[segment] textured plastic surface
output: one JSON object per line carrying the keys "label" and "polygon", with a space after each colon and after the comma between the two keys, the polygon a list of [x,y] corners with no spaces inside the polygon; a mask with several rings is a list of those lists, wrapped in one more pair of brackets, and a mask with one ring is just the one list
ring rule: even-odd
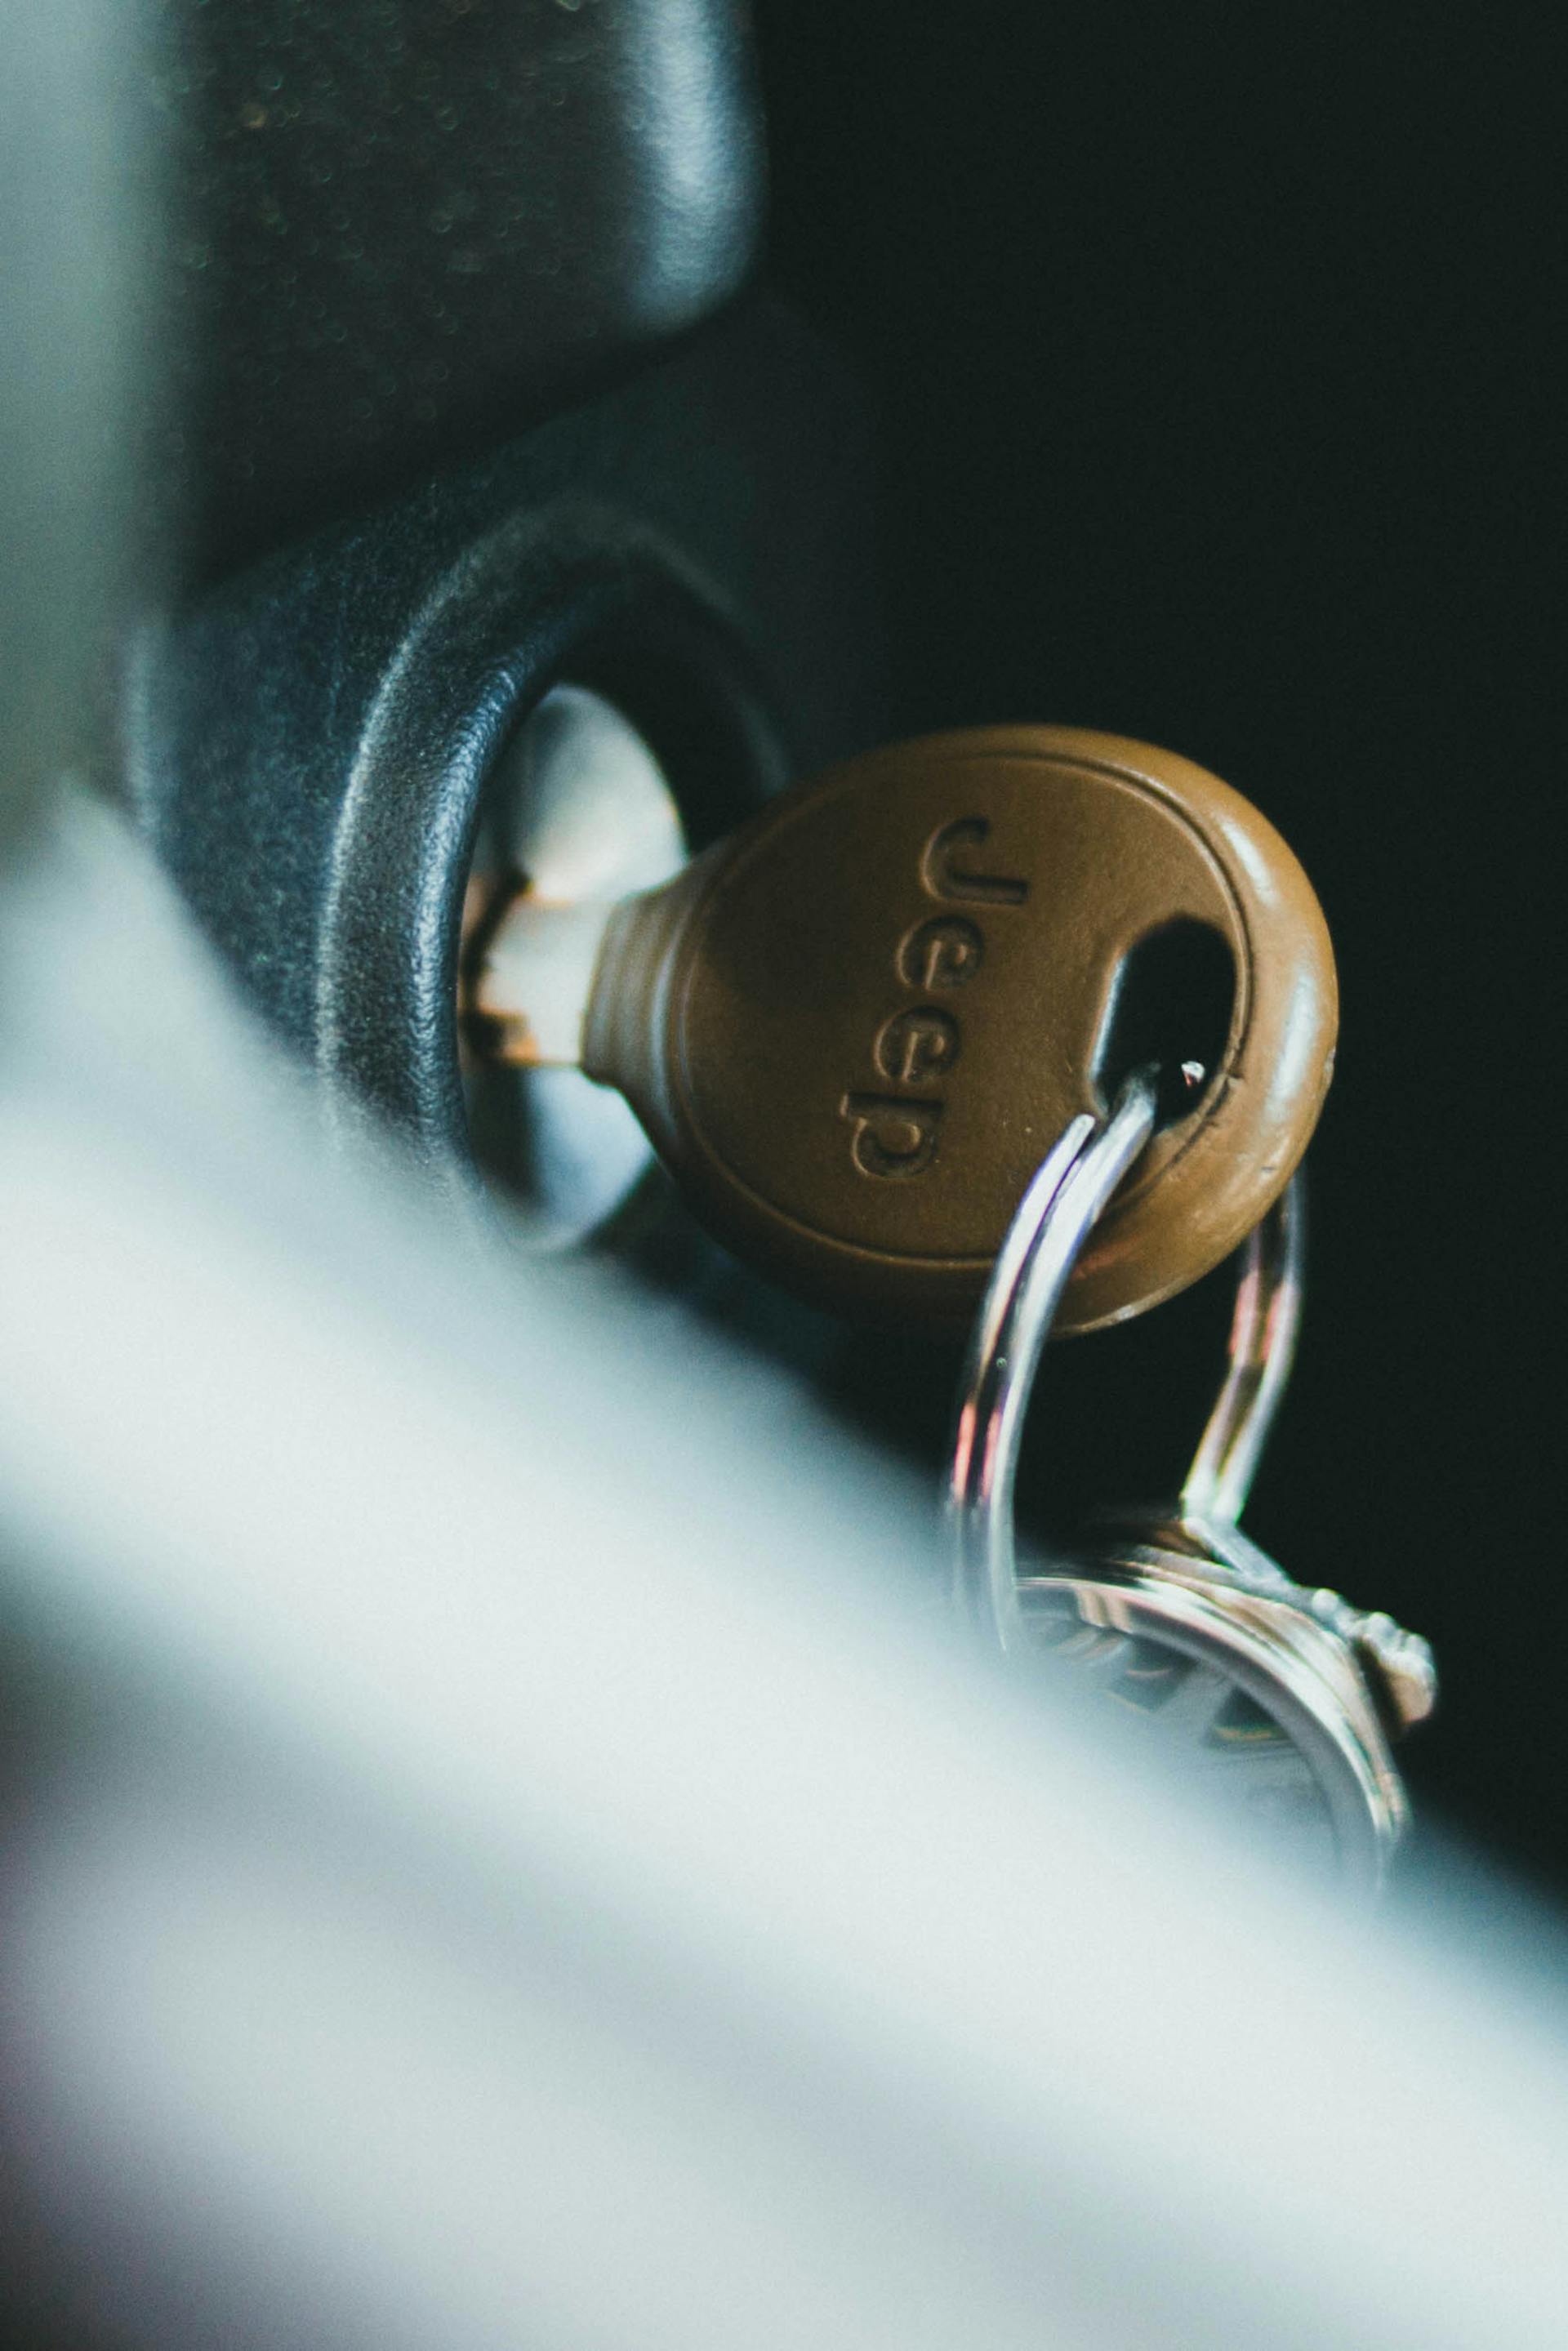
{"label": "textured plastic surface", "polygon": [[158,97],[160,170],[175,214],[168,412],[179,428],[170,464],[187,486],[204,567],[210,570],[390,490],[416,471],[503,440],[629,367],[709,314],[743,283],[760,229],[763,156],[747,12],[740,0],[163,0]]}
{"label": "textured plastic surface", "polygon": [[868,465],[857,406],[838,372],[785,313],[752,301],[667,362],[462,473],[270,559],[197,599],[147,652],[134,709],[133,780],[143,820],[204,925],[269,1020],[329,1081],[333,1102],[368,1102],[411,1134],[439,1177],[469,1191],[473,1174],[458,1069],[455,1000],[462,893],[482,799],[500,753],[531,707],[560,679],[597,687],[628,714],[674,782],[688,835],[699,848],[726,831],[789,775],[860,748],[884,729],[862,507]]}
{"label": "textured plastic surface", "polygon": [[1079,1263],[1059,1327],[1083,1331],[1141,1311],[1200,1277],[1238,1245],[1283,1188],[1309,1141],[1331,1073],[1338,1008],[1332,950],[1315,896],[1287,845],[1248,801],[1188,760],[1121,737],[1061,728],[1017,726],[942,735],[873,753],[799,788],[673,883],[626,905],[605,944],[588,1024],[586,1066],[626,1092],[701,1212],[742,1253],[825,1301],[901,1318],[946,1322],[971,1311],[1028,1180],[1074,1114],[1103,1110],[1100,1068],[1120,986],[1134,949],[1181,922],[1222,940],[1235,974],[1228,1030],[1194,1108],[1158,1133]]}

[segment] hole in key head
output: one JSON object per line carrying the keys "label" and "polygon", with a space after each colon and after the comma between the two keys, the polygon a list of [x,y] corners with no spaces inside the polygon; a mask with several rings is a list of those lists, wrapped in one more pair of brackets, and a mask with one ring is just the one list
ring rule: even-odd
{"label": "hole in key head", "polygon": [[1234,1008],[1237,978],[1230,947],[1218,930],[1193,918],[1178,918],[1145,935],[1126,955],[1113,981],[1093,1065],[1094,1082],[1108,1107],[1131,1072],[1152,1064],[1158,1068],[1158,1123],[1168,1126],[1194,1110],[1224,1060]]}

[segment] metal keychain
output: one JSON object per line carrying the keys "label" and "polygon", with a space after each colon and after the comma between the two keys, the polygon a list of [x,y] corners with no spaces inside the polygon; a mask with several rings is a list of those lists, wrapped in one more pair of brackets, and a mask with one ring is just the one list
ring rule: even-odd
{"label": "metal keychain", "polygon": [[1224,1379],[1176,1503],[1162,1510],[1097,1514],[1062,1556],[1019,1573],[1013,1493],[1030,1391],[1061,1298],[1089,1234],[1155,1131],[1158,1115],[1156,1073],[1143,1070],[1124,1082],[1109,1118],[1076,1117],[1042,1164],[1013,1219],[978,1318],[962,1384],[948,1492],[958,1609],[986,1642],[1017,1661],[1049,1652],[1068,1660],[1166,1733],[1165,1754],[1216,1788],[1254,1829],[1344,1882],[1375,1886],[1407,1821],[1407,1804],[1388,1743],[1432,1710],[1436,1674],[1428,1645],[1380,1614],[1361,1614],[1333,1591],[1298,1586],[1239,1529],[1239,1519],[1291,1373],[1302,1299],[1304,1198],[1299,1176],[1244,1245]]}

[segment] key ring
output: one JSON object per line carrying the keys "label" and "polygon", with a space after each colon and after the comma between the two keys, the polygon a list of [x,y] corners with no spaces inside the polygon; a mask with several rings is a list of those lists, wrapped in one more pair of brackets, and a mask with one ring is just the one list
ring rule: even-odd
{"label": "key ring", "polygon": [[[1014,1217],[982,1306],[964,1373],[948,1498],[954,1528],[958,1606],[977,1626],[993,1631],[1003,1650],[1017,1646],[1020,1631],[1013,1498],[1029,1401],[1058,1304],[1086,1238],[1154,1131],[1157,1112],[1157,1073],[1145,1069],[1126,1079],[1109,1119],[1100,1125],[1088,1113],[1074,1119],[1041,1165]],[[1243,1244],[1224,1376],[1179,1494],[1178,1520],[1219,1541],[1234,1534],[1293,1367],[1303,1296],[1305,1186],[1298,1174]]]}
{"label": "key ring", "polygon": [[955,1533],[957,1603],[977,1628],[989,1630],[1005,1651],[1018,1646],[1021,1637],[1014,1525],[1014,1490],[1027,1410],[1043,1348],[1072,1268],[1095,1222],[1154,1132],[1157,1112],[1155,1078],[1151,1071],[1138,1071],[1125,1081],[1110,1118],[1101,1125],[1087,1113],[1072,1119],[1030,1183],[1003,1242],[979,1313],[962,1383],[948,1499]]}
{"label": "key ring", "polygon": [[1019,1577],[1013,1523],[1016,1475],[1031,1389],[1059,1303],[1090,1232],[1155,1131],[1158,1073],[1145,1068],[1125,1080],[1108,1118],[1075,1117],[1040,1166],[1014,1217],[980,1311],[961,1387],[946,1501],[953,1538],[956,1605],[974,1633],[1016,1663],[1046,1648],[1077,1659],[1114,1698],[1165,1724],[1167,1758],[1216,1784],[1251,1825],[1350,1883],[1375,1886],[1408,1814],[1387,1741],[1431,1710],[1437,1681],[1427,1645],[1382,1614],[1360,1614],[1333,1591],[1301,1587],[1239,1530],[1239,1518],[1290,1377],[1301,1311],[1305,1203],[1299,1176],[1268,1212],[1243,1249],[1223,1378],[1176,1502],[1165,1511],[1103,1514],[1047,1573]]}

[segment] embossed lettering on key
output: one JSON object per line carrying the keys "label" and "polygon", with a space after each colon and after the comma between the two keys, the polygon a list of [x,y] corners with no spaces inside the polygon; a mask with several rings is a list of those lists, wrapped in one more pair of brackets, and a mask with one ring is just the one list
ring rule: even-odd
{"label": "embossed lettering on key", "polygon": [[953,1066],[959,1055],[961,1032],[956,1019],[935,1007],[921,1007],[894,1014],[883,1025],[876,1039],[875,1058],[879,1068],[889,1080],[916,1086],[931,1081]]}
{"label": "embossed lettering on key", "polygon": [[981,845],[989,837],[991,827],[987,817],[964,817],[939,829],[928,841],[922,862],[922,875],[930,893],[940,899],[1006,905],[1022,905],[1028,894],[1028,883],[1024,880],[983,874],[963,869],[956,861],[956,852],[967,844]]}
{"label": "embossed lettering on key", "polygon": [[[625,1093],[698,1211],[724,1240],[788,1282],[843,1309],[940,1323],[971,1312],[1019,1198],[1043,1153],[1081,1110],[1103,1110],[1118,988],[1151,966],[1139,946],[1201,926],[1219,942],[1234,976],[1228,1032],[1203,1050],[1208,1080],[1149,1144],[1078,1267],[1059,1327],[1086,1329],[1131,1315],[1196,1280],[1236,1247],[1282,1190],[1310,1136],[1330,1074],[1336,1016],[1334,968],[1322,914],[1300,866],[1270,824],[1228,787],[1182,758],[1124,738],[1059,727],[1004,727],[950,734],[878,750],[791,789],[662,887],[610,915],[582,1026],[582,1067]],[[1172,1035],[1177,1063],[1197,1048]]]}
{"label": "embossed lettering on key", "polygon": [[914,1178],[930,1164],[936,1150],[941,1105],[866,1094],[846,1094],[840,1113],[854,1123],[852,1158],[862,1174],[883,1181]]}
{"label": "embossed lettering on key", "polygon": [[963,919],[941,918],[922,923],[909,932],[900,946],[898,960],[899,974],[908,987],[947,989],[962,986],[974,977],[979,967],[984,949],[983,936],[974,924]]}

